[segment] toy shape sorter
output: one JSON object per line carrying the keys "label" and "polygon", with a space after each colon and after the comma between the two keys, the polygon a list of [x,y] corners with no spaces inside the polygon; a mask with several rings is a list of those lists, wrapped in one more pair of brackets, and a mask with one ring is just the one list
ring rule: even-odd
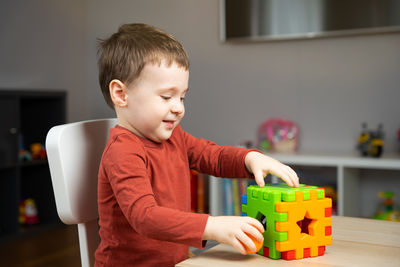
{"label": "toy shape sorter", "polygon": [[252,185],[247,188],[247,195],[243,195],[242,200],[242,215],[252,217],[260,221],[263,225],[265,229],[264,235],[264,243],[258,254],[274,259],[278,259],[282,258],[287,260],[300,259],[310,257],[320,256],[324,254],[326,245],[332,244],[332,199],[326,198],[324,189],[314,186],[309,186],[301,184],[298,188],[290,187],[283,183],[277,184],[267,185],[262,188],[256,185]]}

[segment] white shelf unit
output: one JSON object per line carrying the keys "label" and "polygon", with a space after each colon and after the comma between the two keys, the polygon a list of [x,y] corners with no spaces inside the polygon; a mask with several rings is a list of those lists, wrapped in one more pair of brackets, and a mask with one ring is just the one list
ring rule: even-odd
{"label": "white shelf unit", "polygon": [[[279,153],[265,153],[268,155],[282,162],[295,168],[298,167],[319,167],[323,168],[327,167],[335,170],[335,181],[337,189],[337,214],[341,216],[362,217],[366,217],[361,213],[361,208],[364,201],[361,196],[364,190],[363,181],[366,182],[372,180],[366,176],[376,175],[376,172],[385,171],[389,170],[395,173],[395,179],[385,179],[385,172],[377,177],[377,183],[393,183],[386,186],[400,193],[400,155],[394,155],[385,154],[380,158],[369,158],[363,157],[353,154],[306,153],[302,152],[287,154]],[[209,196],[210,214],[214,216],[223,214],[222,210],[223,206],[223,190],[221,182],[222,179],[210,176],[210,192]],[[272,182],[276,182],[279,180],[273,177]],[[371,203],[364,203],[364,205],[371,205]],[[320,177],[323,181],[323,172]],[[376,197],[376,191],[372,197]]]}
{"label": "white shelf unit", "polygon": [[[363,179],[366,170],[388,170],[395,171],[398,179],[394,185],[390,185],[394,188],[400,189],[400,156],[393,154],[385,154],[380,158],[369,158],[351,154],[309,153],[300,152],[296,153],[285,154],[281,153],[265,153],[268,155],[286,164],[294,167],[298,166],[317,167],[331,167],[336,169],[336,177],[338,200],[338,215],[344,216],[361,217],[361,196],[360,198]],[[380,176],[381,182],[385,183],[384,177]]]}

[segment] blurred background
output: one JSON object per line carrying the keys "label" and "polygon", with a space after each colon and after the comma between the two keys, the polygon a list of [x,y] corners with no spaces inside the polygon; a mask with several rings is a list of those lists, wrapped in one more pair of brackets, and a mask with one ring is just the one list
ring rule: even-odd
{"label": "blurred background", "polygon": [[[326,3],[330,1],[296,1],[296,5],[288,1],[248,1],[246,8],[239,8],[243,14],[227,13],[225,1],[209,0],[114,0],[37,0],[33,1],[1,0],[0,17],[0,90],[34,92],[38,90],[57,93],[65,91],[65,108],[56,103],[64,103],[60,98],[49,107],[62,108],[59,123],[115,117],[114,112],[105,104],[98,83],[96,40],[109,37],[123,23],[148,23],[173,34],[184,46],[191,59],[189,89],[186,101],[186,114],[181,127],[196,137],[210,139],[221,145],[239,145],[250,142],[257,144],[257,132],[261,124],[270,118],[282,118],[296,123],[298,130],[298,152],[306,158],[306,164],[295,164],[299,158],[280,158],[285,162],[294,166],[306,183],[332,186],[335,193],[339,192],[341,215],[346,214],[347,205],[352,206],[348,214],[364,217],[372,217],[383,202],[378,196],[379,191],[392,190],[397,196],[397,205],[400,193],[399,165],[400,93],[400,48],[399,14],[395,13],[393,23],[398,25],[394,30],[374,29],[374,32],[360,31],[327,35],[320,33],[331,29],[317,26],[314,33],[307,32],[307,21],[314,25],[321,17],[312,17],[311,13],[317,9],[316,3]],[[379,124],[383,124],[384,140],[384,157],[391,158],[388,164],[375,158],[371,164],[372,168],[365,168],[366,162],[346,170],[333,158],[325,165],[306,157],[312,153],[350,155],[358,158],[357,141],[362,130],[362,123],[367,123],[369,129],[377,129]],[[381,18],[374,15],[377,10],[384,12],[390,3],[393,12],[400,12],[399,1],[361,1],[353,0],[353,4],[359,6],[360,12],[347,13],[345,6],[330,6],[329,11],[336,10],[336,23],[359,17],[365,7],[370,8],[372,21],[379,22]],[[0,207],[2,221],[7,216],[9,197],[14,191],[8,189],[8,181],[20,176],[20,165],[4,165],[0,162],[0,178],[7,177],[1,183],[4,192]],[[275,35],[280,30],[271,23],[267,29],[259,23],[271,19],[286,23],[282,30],[289,29],[289,34],[280,38]],[[50,260],[69,253],[77,253],[76,238],[65,238],[73,246],[52,255]],[[36,194],[46,193],[51,198],[50,179]],[[18,253],[3,252],[10,259],[7,264],[15,263]],[[28,266],[45,266],[48,261],[42,258]],[[6,238],[0,224],[0,244],[13,239]],[[230,36],[227,28],[240,31]],[[19,194],[19,181],[12,188]],[[27,245],[24,255],[36,245]],[[265,10],[269,10],[269,18],[262,17]],[[47,233],[50,228],[44,227],[38,232]],[[290,29],[304,30],[302,34],[297,34]],[[8,115],[7,111],[3,111],[2,123]],[[36,197],[36,205],[42,205],[40,198]],[[29,176],[30,170],[25,169],[22,174]],[[286,15],[278,16],[285,10],[291,10]],[[231,1],[233,8],[241,1]],[[380,23],[368,25],[375,29]],[[55,109],[42,107],[50,113]],[[47,168],[47,164],[32,168]],[[205,206],[207,212],[209,207],[206,199]],[[205,199],[212,193],[205,192]],[[21,246],[15,244],[15,252]],[[12,200],[19,201],[21,195]],[[53,201],[50,208],[54,211]]]}
{"label": "blurred background", "polygon": [[97,38],[106,38],[124,23],[140,22],[155,25],[173,34],[185,47],[191,58],[190,81],[190,92],[187,99],[187,114],[182,124],[185,129],[196,136],[211,139],[220,144],[237,144],[246,139],[255,140],[258,126],[269,117],[282,117],[296,122],[300,129],[300,149],[316,151],[353,151],[363,122],[374,128],[382,122],[386,133],[386,152],[397,150],[396,132],[400,125],[398,118],[400,111],[400,74],[400,33],[346,36],[342,37],[271,42],[221,42],[221,15],[220,2],[215,0],[193,1],[177,0],[119,1],[65,0],[55,1],[41,0],[31,1],[3,0],[0,12],[0,88],[26,88],[63,89],[68,92],[67,120],[71,122],[85,119],[113,117],[114,113],[104,103],[97,80],[96,51]]}

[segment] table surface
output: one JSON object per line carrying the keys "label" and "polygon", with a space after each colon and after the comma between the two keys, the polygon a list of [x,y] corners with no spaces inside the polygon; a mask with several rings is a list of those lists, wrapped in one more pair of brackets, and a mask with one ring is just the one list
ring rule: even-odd
{"label": "table surface", "polygon": [[326,267],[331,266],[369,266],[388,267],[393,266],[400,267],[400,223],[367,219],[337,216],[332,217],[333,244],[326,247],[325,255],[321,256],[289,261],[280,259],[276,260],[261,256],[257,254],[251,255],[242,255],[232,247],[224,244],[220,244],[196,256],[186,260],[176,265],[180,267],[208,266],[230,266],[228,267],[240,266],[322,266]]}

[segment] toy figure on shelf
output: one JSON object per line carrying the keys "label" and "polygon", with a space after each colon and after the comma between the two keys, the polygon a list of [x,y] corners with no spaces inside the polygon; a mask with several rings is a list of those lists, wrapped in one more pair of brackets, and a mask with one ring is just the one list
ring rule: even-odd
{"label": "toy figure on shelf", "polygon": [[19,152],[19,161],[21,162],[32,161],[32,157],[30,152],[24,149],[20,149]]}
{"label": "toy figure on shelf", "polygon": [[367,156],[380,157],[383,151],[383,147],[384,143],[383,138],[384,138],[383,125],[381,124],[378,125],[378,129],[376,131],[370,130],[367,129],[367,124],[363,122],[362,127],[362,131],[359,137],[358,142],[358,149],[359,149],[362,156]]}
{"label": "toy figure on shelf", "polygon": [[30,149],[33,161],[34,160],[42,160],[46,159],[46,151],[43,145],[39,143],[34,143],[30,145]]}
{"label": "toy figure on shelf", "polygon": [[298,129],[295,123],[287,120],[281,119],[269,119],[260,126],[258,132],[258,148],[268,151],[285,152],[292,152],[297,149],[297,145]]}
{"label": "toy figure on shelf", "polygon": [[46,151],[43,145],[39,143],[34,143],[30,145],[30,149],[29,151],[22,147],[20,148],[19,153],[19,161],[22,162],[30,161],[35,160],[42,160],[46,159],[47,156]]}
{"label": "toy figure on shelf", "polygon": [[378,211],[374,217],[373,218],[375,219],[392,221],[396,221],[400,222],[400,211],[394,209],[394,203],[393,199],[395,196],[394,192],[389,191],[385,191],[383,192],[379,192],[378,196],[384,199],[384,202],[379,206]]}
{"label": "toy figure on shelf", "polygon": [[39,222],[38,213],[35,202],[31,197],[20,202],[19,209],[19,222],[22,224],[27,225],[31,225],[36,224]]}
{"label": "toy figure on shelf", "polygon": [[30,151],[26,150],[24,146],[24,136],[21,134],[19,134],[18,138],[19,138],[18,142],[19,146],[18,158],[20,162],[23,162],[32,161],[32,157]]}

